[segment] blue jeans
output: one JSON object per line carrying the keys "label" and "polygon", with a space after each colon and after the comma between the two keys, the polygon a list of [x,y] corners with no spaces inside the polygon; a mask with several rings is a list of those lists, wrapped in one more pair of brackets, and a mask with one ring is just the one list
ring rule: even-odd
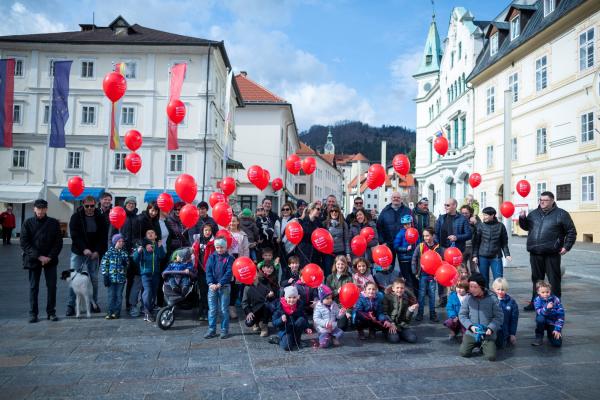
{"label": "blue jeans", "polygon": [[502,259],[499,257],[494,258],[484,257],[479,257],[478,260],[480,273],[482,274],[486,284],[486,288],[489,288],[490,284],[489,276],[490,268],[491,268],[493,279],[492,281],[498,278],[503,277],[503,270]]}
{"label": "blue jeans", "polygon": [[108,314],[114,314],[120,316],[122,304],[123,293],[124,283],[111,283],[108,289],[108,299],[109,309]]}
{"label": "blue jeans", "polygon": [[535,333],[536,337],[540,337],[543,338],[545,330],[547,333],[548,339],[551,345],[555,347],[561,347],[562,343],[562,336],[556,340],[553,335],[554,330],[554,325],[550,323],[548,319],[542,315],[536,315],[536,326]]}
{"label": "blue jeans", "polygon": [[145,313],[151,314],[153,310],[155,303],[156,295],[160,278],[160,274],[149,274],[147,275],[142,275],[141,277],[143,289],[142,296],[143,304]]}
{"label": "blue jeans", "polygon": [[437,284],[433,276],[429,275],[422,271],[419,280],[418,305],[419,303],[419,313],[422,314],[424,310],[425,296],[427,294],[429,298],[428,302],[429,304],[429,310],[430,314],[435,312],[435,306],[436,292]]}
{"label": "blue jeans", "polygon": [[216,291],[208,289],[208,306],[209,310],[208,315],[209,331],[216,332],[217,312],[220,306],[221,320],[221,333],[228,333],[229,323],[229,317],[228,308],[230,300],[230,295],[231,287],[228,285]]}
{"label": "blue jeans", "polygon": [[[98,281],[99,263],[99,259],[92,260],[90,257],[71,253],[70,265],[70,269],[77,271],[84,271],[88,273],[92,283],[93,291],[93,296],[92,296],[94,303],[98,304]],[[73,290],[69,286],[68,303],[68,307],[73,308],[75,307],[76,296]]]}

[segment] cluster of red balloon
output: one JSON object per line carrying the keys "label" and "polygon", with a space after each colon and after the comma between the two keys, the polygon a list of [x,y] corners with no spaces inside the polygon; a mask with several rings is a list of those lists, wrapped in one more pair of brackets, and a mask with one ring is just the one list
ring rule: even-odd
{"label": "cluster of red balloon", "polygon": [[142,144],[142,136],[140,132],[134,129],[126,132],[125,137],[125,145],[132,151],[125,157],[125,166],[131,173],[136,174],[141,168],[142,164],[142,160],[140,156],[135,152],[140,148]]}
{"label": "cluster of red balloon", "polygon": [[258,165],[253,165],[248,168],[247,174],[248,180],[260,190],[264,190],[268,186],[269,182],[270,174],[269,172]]}
{"label": "cluster of red balloon", "polygon": [[457,248],[447,248],[444,254],[444,262],[438,253],[434,251],[427,251],[422,254],[421,259],[421,266],[424,272],[435,277],[436,281],[442,285],[448,287],[456,285],[460,276],[456,267],[462,263],[462,252]]}
{"label": "cluster of red balloon", "polygon": [[312,174],[316,169],[317,163],[315,158],[311,157],[307,157],[302,161],[299,156],[294,153],[287,158],[286,163],[286,167],[289,172],[293,175],[297,175],[301,170],[307,175]]}

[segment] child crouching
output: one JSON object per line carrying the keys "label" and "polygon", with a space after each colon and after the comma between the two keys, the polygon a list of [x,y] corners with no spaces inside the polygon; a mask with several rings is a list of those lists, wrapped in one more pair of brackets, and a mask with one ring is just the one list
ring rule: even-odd
{"label": "child crouching", "polygon": [[246,316],[245,323],[247,327],[252,327],[255,332],[260,331],[260,337],[268,337],[268,324],[271,317],[271,311],[268,302],[276,296],[269,286],[260,281],[259,273],[257,274],[252,285],[245,286],[241,304]]}
{"label": "child crouching", "polygon": [[300,350],[301,346],[301,336],[304,331],[308,334],[312,334],[312,330],[308,328],[308,322],[305,316],[302,303],[299,299],[298,291],[295,286],[287,286],[284,291],[284,297],[281,297],[278,302],[275,302],[275,308],[272,319],[273,326],[278,330],[278,343],[283,350],[290,351]]}
{"label": "child crouching", "polygon": [[536,326],[535,333],[536,337],[532,345],[539,346],[543,344],[544,331],[546,331],[551,345],[559,348],[562,344],[562,330],[564,323],[565,312],[560,300],[557,296],[551,294],[551,285],[544,281],[539,281],[536,286],[538,296],[534,299],[534,305],[536,313]]}
{"label": "child crouching", "polygon": [[319,347],[323,348],[327,348],[333,343],[334,346],[339,346],[340,344],[339,340],[343,334],[343,332],[337,325],[337,321],[341,316],[345,315],[346,310],[343,307],[341,310],[337,303],[333,302],[333,294],[331,289],[325,285],[321,285],[318,289],[318,296],[319,300],[315,307],[313,317],[315,327],[319,335]]}
{"label": "child crouching", "polygon": [[[390,324],[383,312],[382,304],[383,294],[378,291],[377,283],[372,282],[367,282],[364,289],[360,294],[359,298],[354,308],[354,322],[358,332],[358,336],[360,340],[367,340],[363,330],[367,328],[369,329],[369,338],[375,338],[376,330],[380,330]],[[388,321],[388,325],[384,323]]]}
{"label": "child crouching", "polygon": [[406,284],[404,278],[396,278],[390,287],[387,288],[383,301],[383,311],[388,321],[386,329],[384,333],[389,343],[397,343],[401,340],[411,343],[417,343],[417,337],[413,330],[408,327],[413,313],[418,309],[418,304],[415,297],[405,289]]}
{"label": "child crouching", "polygon": [[451,341],[455,340],[459,334],[464,334],[466,328],[459,322],[459,314],[461,306],[465,299],[469,296],[468,292],[469,288],[469,283],[465,280],[459,282],[456,286],[455,290],[450,293],[446,307],[447,317],[443,324],[450,330],[449,339]]}

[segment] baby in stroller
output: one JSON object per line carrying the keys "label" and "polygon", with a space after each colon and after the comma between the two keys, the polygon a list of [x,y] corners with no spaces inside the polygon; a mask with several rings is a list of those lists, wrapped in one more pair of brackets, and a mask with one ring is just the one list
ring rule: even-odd
{"label": "baby in stroller", "polygon": [[192,280],[196,278],[196,273],[194,269],[193,254],[191,248],[182,248],[174,252],[172,260],[162,274],[165,281],[164,290],[169,302],[172,303],[171,297],[179,298],[180,299],[186,297],[192,287]]}

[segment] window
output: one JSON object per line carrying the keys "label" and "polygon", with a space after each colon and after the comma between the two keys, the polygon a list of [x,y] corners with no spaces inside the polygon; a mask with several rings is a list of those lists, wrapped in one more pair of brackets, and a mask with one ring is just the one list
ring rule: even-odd
{"label": "window", "polygon": [[82,61],[81,64],[81,78],[93,78],[94,76],[94,63],[95,62],[87,60],[89,61]]}
{"label": "window", "polygon": [[582,143],[594,140],[594,112],[589,112],[581,115],[581,139]]}
{"label": "window", "polygon": [[466,142],[466,116],[462,116],[464,117],[461,117],[461,142],[463,147],[465,146]]}
{"label": "window", "polygon": [[455,66],[454,65],[454,57],[455,53],[453,50],[451,53],[451,67]]}
{"label": "window", "polygon": [[429,147],[429,164],[431,164],[433,160],[433,144],[432,140],[430,140],[428,141]]}
{"label": "window", "polygon": [[487,148],[487,167],[490,168],[493,166],[493,145],[489,145]]}
{"label": "window", "polygon": [[547,151],[547,137],[546,128],[538,128],[536,134],[536,154],[539,155],[545,154]]}
{"label": "window", "polygon": [[23,77],[23,72],[24,74],[23,67],[23,60],[21,59],[15,59],[15,63],[14,76],[17,77]]}
{"label": "window", "polygon": [[125,63],[126,67],[125,76],[127,79],[135,79],[136,77],[137,70],[137,66],[136,62],[127,62]]}
{"label": "window", "polygon": [[480,195],[480,205],[481,209],[485,208],[487,205],[487,196],[486,192],[481,192]]}
{"label": "window", "polygon": [[125,106],[121,108],[121,125],[134,125],[135,121],[134,117],[135,113],[135,107]]}
{"label": "window", "polygon": [[44,107],[43,115],[43,119],[42,123],[44,124],[48,124],[49,118],[49,114],[50,108],[48,104],[44,104],[43,109]]}
{"label": "window", "polygon": [[581,181],[582,185],[581,196],[581,202],[591,202],[595,201],[595,197],[594,176],[592,175],[586,175],[588,176],[583,176]]}
{"label": "window", "polygon": [[95,125],[96,117],[96,107],[87,105],[82,107],[81,125]]}
{"label": "window", "polygon": [[15,168],[26,168],[27,152],[27,150],[23,149],[14,149],[13,152],[13,158],[12,167]]}
{"label": "window", "polygon": [[458,118],[455,118],[454,121],[454,146],[453,146],[456,150],[459,146],[459,139],[458,141],[459,135],[459,122]]}
{"label": "window", "polygon": [[246,196],[242,195],[240,196],[239,197],[239,202],[241,209],[248,208],[251,210],[256,210],[257,204],[257,196]]}
{"label": "window", "polygon": [[115,152],[114,155],[114,170],[117,171],[125,171],[126,169],[125,164],[125,160],[127,153],[123,152]]}
{"label": "window", "polygon": [[306,184],[304,183],[296,183],[295,186],[295,194],[298,195],[306,195]]}
{"label": "window", "polygon": [[183,172],[183,154],[171,154],[170,157],[170,161],[169,172]]}
{"label": "window", "polygon": [[67,169],[72,169],[77,170],[81,169],[81,152],[79,151],[68,151],[67,154]]}
{"label": "window", "polygon": [[588,68],[593,67],[594,63],[594,28],[591,28],[586,31],[580,34],[579,39],[580,70],[584,70]]}
{"label": "window", "polygon": [[495,88],[493,87],[488,87],[486,91],[486,106],[487,106],[486,110],[488,115],[493,114],[495,111]]}
{"label": "window", "polygon": [[23,105],[21,104],[13,104],[13,124],[20,124],[22,123],[23,111]]}
{"label": "window", "polygon": [[555,8],[555,0],[544,0],[543,4],[544,6],[544,16],[546,16],[553,12]]}
{"label": "window", "polygon": [[511,41],[519,37],[520,33],[520,16],[515,16],[510,22],[510,31]]}
{"label": "window", "polygon": [[368,193],[367,198],[371,198],[371,195],[369,194]]}
{"label": "window", "polygon": [[547,190],[547,186],[546,182],[537,182],[536,187],[536,197],[538,200],[541,196],[541,193],[545,192]]}
{"label": "window", "polygon": [[513,74],[509,76],[509,82],[508,84],[509,88],[512,92],[512,100],[513,102],[517,102],[519,97],[519,90],[518,73],[513,73]]}
{"label": "window", "polygon": [[547,56],[544,56],[536,60],[536,90],[541,91],[547,87]]}
{"label": "window", "polygon": [[460,41],[458,44],[458,60],[460,60],[462,56],[462,44]]}
{"label": "window", "polygon": [[490,37],[490,56],[494,56],[498,52],[499,40],[499,35],[500,34],[496,33]]}

